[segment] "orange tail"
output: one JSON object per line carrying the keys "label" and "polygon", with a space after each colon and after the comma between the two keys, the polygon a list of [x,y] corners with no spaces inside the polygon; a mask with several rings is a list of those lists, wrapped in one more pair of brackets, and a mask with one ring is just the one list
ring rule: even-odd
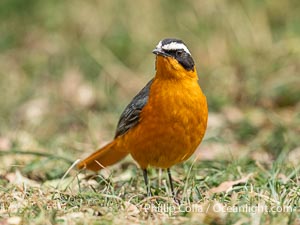
{"label": "orange tail", "polygon": [[122,152],[118,151],[117,145],[117,141],[115,139],[114,141],[108,144],[102,148],[98,150],[85,159],[81,161],[81,162],[77,164],[77,168],[80,169],[85,168],[90,170],[97,171],[104,168],[105,167],[114,164],[124,158],[128,153],[126,152]]}

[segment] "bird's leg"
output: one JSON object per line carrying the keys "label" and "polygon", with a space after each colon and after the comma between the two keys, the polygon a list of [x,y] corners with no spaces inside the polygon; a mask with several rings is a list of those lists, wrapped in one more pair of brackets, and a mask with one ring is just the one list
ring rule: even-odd
{"label": "bird's leg", "polygon": [[176,198],[174,190],[172,177],[171,174],[170,168],[167,168],[167,171],[169,179],[171,189],[172,197],[173,197],[175,202],[179,204],[180,204],[180,203],[179,199]]}
{"label": "bird's leg", "polygon": [[151,194],[150,185],[148,181],[148,176],[147,169],[143,169],[143,174],[146,187],[147,195],[149,197],[151,197]]}

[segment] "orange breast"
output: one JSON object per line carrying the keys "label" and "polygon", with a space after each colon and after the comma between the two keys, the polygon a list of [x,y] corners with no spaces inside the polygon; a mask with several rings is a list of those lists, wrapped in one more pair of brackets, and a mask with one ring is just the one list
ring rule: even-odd
{"label": "orange breast", "polygon": [[196,79],[191,78],[176,80],[171,79],[162,81],[160,78],[155,78],[150,90],[148,102],[141,112],[139,124],[122,137],[123,148],[129,151],[132,156],[139,164],[143,169],[152,166],[162,168],[168,168],[175,164],[184,161],[192,155],[201,141],[204,135],[206,129],[208,113],[206,99],[201,90]]}

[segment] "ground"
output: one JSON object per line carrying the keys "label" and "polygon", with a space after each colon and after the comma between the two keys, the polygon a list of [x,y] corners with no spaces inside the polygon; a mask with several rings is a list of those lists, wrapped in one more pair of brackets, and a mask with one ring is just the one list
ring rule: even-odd
{"label": "ground", "polygon": [[[227,1],[217,2],[208,0],[194,1],[119,1],[39,1],[3,0],[0,4],[0,158],[0,224],[141,224],[283,224],[300,225],[299,209],[300,201],[300,82],[299,78],[300,66],[299,1]],[[147,199],[142,172],[130,157],[117,164],[98,173],[76,170],[73,164],[113,138],[119,116],[129,101],[154,75],[154,56],[151,52],[158,42],[165,37],[183,38],[195,59],[200,83],[209,103],[209,117],[208,128],[204,139],[194,155],[186,162],[171,168],[176,191],[181,204],[176,204],[170,196],[170,190],[165,171],[152,168],[150,172],[151,188],[154,196]]]}

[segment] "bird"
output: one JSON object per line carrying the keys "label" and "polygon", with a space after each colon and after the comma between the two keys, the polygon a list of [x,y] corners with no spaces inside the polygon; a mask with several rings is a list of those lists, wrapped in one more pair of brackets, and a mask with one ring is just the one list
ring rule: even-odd
{"label": "bird", "polygon": [[168,177],[172,195],[176,202],[172,176],[170,168],[174,165],[181,163],[189,158],[195,151],[203,139],[207,127],[208,109],[206,97],[203,93],[199,83],[195,64],[191,54],[185,43],[181,40],[176,38],[165,38],[158,43],[152,52],[156,55],[155,66],[156,74],[137,95],[132,100],[127,106],[121,115],[117,126],[115,135],[112,141],[89,156],[77,164],[77,169],[88,169],[93,171],[97,171],[116,163],[130,154],[143,171],[143,175],[146,188],[147,196],[152,196],[148,179],[148,171],[149,167],[159,168],[167,170]]}

